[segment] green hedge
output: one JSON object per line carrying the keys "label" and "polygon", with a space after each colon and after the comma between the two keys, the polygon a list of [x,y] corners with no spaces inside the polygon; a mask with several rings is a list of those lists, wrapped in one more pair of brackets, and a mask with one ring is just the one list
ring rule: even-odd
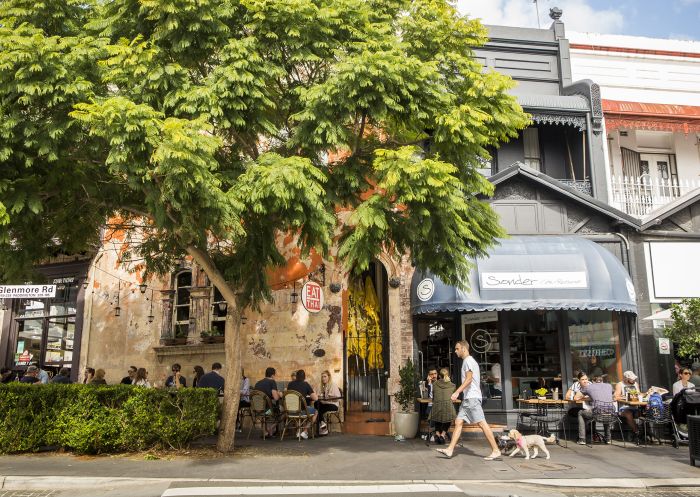
{"label": "green hedge", "polygon": [[212,389],[193,389],[164,390],[123,385],[106,386],[49,384],[44,385],[13,384],[0,385],[0,453],[36,451],[46,446],[57,446],[80,453],[97,453],[142,450],[157,447],[184,448],[195,438],[215,433],[220,409],[216,391]]}

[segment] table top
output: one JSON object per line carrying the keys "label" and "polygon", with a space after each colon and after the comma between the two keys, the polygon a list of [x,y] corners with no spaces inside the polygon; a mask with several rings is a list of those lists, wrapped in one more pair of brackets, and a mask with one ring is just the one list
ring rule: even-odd
{"label": "table top", "polygon": [[556,400],[552,399],[541,399],[536,398],[532,399],[518,399],[518,402],[529,404],[536,404],[559,405],[572,403],[576,403],[577,401],[565,399],[560,399]]}
{"label": "table top", "polygon": [[640,407],[645,407],[649,404],[648,403],[647,401],[638,401],[640,400],[634,401],[624,400],[620,400],[619,399],[618,404],[631,406]]}

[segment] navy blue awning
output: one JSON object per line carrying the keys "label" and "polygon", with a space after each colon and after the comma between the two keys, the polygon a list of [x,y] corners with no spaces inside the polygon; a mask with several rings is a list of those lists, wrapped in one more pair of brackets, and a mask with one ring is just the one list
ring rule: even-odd
{"label": "navy blue awning", "polygon": [[499,245],[491,249],[487,258],[477,260],[470,277],[470,290],[463,290],[446,284],[430,273],[418,270],[414,274],[411,286],[411,307],[413,315],[442,312],[473,311],[557,309],[609,310],[637,313],[635,291],[629,274],[619,260],[605,248],[588,239],[574,236],[538,236],[516,236],[501,240]]}

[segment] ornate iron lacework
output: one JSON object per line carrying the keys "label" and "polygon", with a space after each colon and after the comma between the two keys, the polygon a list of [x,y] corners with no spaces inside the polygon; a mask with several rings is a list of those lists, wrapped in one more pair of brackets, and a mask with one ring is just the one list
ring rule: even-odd
{"label": "ornate iron lacework", "polygon": [[580,131],[584,131],[586,127],[586,122],[585,117],[581,116],[549,114],[532,113],[532,120],[539,124],[544,124],[567,125],[575,127]]}
{"label": "ornate iron lacework", "polygon": [[581,193],[583,193],[589,196],[592,196],[592,191],[591,184],[589,180],[576,180],[560,179],[559,181],[565,185]]}

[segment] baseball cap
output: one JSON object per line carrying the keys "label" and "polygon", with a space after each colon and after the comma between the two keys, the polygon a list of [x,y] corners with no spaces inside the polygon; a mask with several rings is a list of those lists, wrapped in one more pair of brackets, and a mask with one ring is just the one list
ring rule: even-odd
{"label": "baseball cap", "polygon": [[632,381],[636,381],[637,379],[637,375],[632,371],[626,371],[623,373],[623,377]]}

